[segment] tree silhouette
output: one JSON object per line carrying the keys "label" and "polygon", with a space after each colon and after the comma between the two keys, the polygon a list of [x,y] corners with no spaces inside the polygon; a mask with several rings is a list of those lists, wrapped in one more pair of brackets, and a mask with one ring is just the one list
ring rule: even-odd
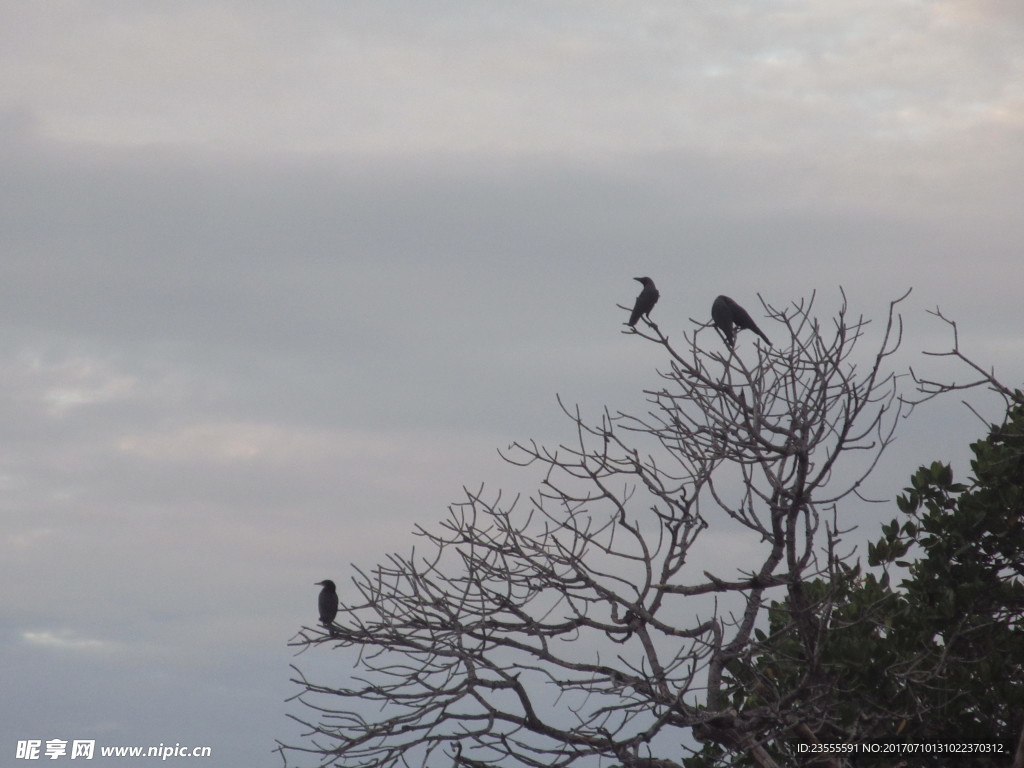
{"label": "tree silhouette", "polygon": [[[881,537],[866,547],[868,571],[848,565],[829,582],[809,582],[807,589],[828,597],[819,658],[833,693],[830,706],[818,709],[815,738],[835,744],[858,745],[874,740],[925,751],[909,752],[907,764],[938,767],[954,764],[1024,768],[1024,480],[1024,392],[1008,388],[962,353],[953,323],[954,347],[943,355],[965,364],[977,378],[964,385],[916,379],[925,398],[982,385],[1000,396],[1006,409],[1002,422],[988,425],[986,437],[972,444],[971,478],[956,483],[952,466],[937,461],[919,468],[895,503],[900,516],[881,526]],[[748,659],[731,667],[743,693],[741,708],[781,700],[804,676],[803,648],[788,632],[790,608],[785,597],[769,608],[769,629]],[[838,757],[808,756],[794,742],[773,744],[771,756],[784,765],[856,765],[860,768],[889,767],[898,757],[891,753],[860,754],[855,764]],[[705,746],[705,753],[715,756],[722,752]]]}
{"label": "tree silhouette", "polygon": [[[286,762],[313,759],[320,765],[369,766],[429,765],[492,766],[616,765],[631,768],[667,768],[742,759],[762,768],[778,765],[768,746],[778,738],[812,741],[835,697],[823,654],[829,608],[849,569],[841,547],[840,503],[854,497],[892,439],[900,417],[911,408],[888,361],[901,343],[902,323],[894,300],[875,339],[869,339],[869,321],[849,315],[845,294],[835,315],[823,323],[814,314],[815,297],[781,309],[762,304],[778,347],[743,345],[724,351],[709,325],[694,324],[677,347],[656,325],[623,331],[659,346],[666,356],[658,387],[646,390],[649,412],[637,416],[606,409],[591,421],[559,399],[574,438],[552,449],[533,442],[515,443],[503,454],[509,462],[541,470],[537,489],[529,498],[469,489],[437,527],[416,529],[421,541],[409,555],[392,554],[371,570],[356,569],[340,606],[334,636],[306,627],[291,642],[300,652],[327,643],[354,666],[344,685],[317,683],[293,667],[305,716],[290,715],[308,728],[308,742],[279,748]],[[749,686],[772,687],[770,675],[743,676],[765,639],[770,604],[772,626],[783,628],[802,664],[782,695],[753,696]]]}

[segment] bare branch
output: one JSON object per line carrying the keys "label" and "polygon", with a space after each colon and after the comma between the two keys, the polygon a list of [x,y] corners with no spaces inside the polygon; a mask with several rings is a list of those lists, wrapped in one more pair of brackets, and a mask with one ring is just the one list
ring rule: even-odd
{"label": "bare branch", "polygon": [[[936,317],[948,326],[952,335],[952,348],[944,352],[923,352],[927,356],[941,358],[952,358],[965,365],[980,377],[964,383],[937,381],[918,376],[910,369],[920,396],[916,403],[925,402],[939,395],[955,391],[967,390],[985,386],[999,394],[1007,405],[1014,402],[1022,402],[1022,392],[1012,390],[1001,383],[996,377],[994,368],[985,369],[972,360],[961,350],[958,327],[955,321],[948,318],[937,308],[927,312]],[[984,420],[975,412],[979,419]],[[964,403],[970,408],[970,404]]]}
{"label": "bare branch", "polygon": [[[592,421],[576,406],[557,400],[572,429],[572,438],[554,449],[532,441],[515,443],[501,453],[509,463],[540,470],[540,481],[532,496],[511,498],[470,489],[437,527],[416,529],[421,544],[408,555],[391,555],[370,571],[356,570],[333,637],[305,627],[290,643],[300,652],[326,642],[356,665],[346,686],[315,684],[296,670],[297,697],[313,714],[305,725],[310,746],[281,748],[334,764],[368,768],[428,764],[443,752],[455,766],[485,766],[508,760],[524,766],[568,766],[600,755],[626,768],[677,768],[679,743],[707,744],[766,768],[777,765],[770,742],[796,730],[812,737],[813,709],[830,699],[818,653],[831,602],[807,588],[811,580],[834,578],[840,561],[837,506],[860,488],[893,438],[897,423],[911,405],[900,395],[900,379],[886,367],[903,339],[897,298],[867,356],[868,320],[849,315],[845,294],[835,317],[824,323],[812,313],[815,297],[779,309],[761,300],[780,347],[748,346],[745,335],[727,349],[708,324],[694,322],[677,347],[653,321],[622,331],[659,346],[666,359],[643,415],[604,410]],[[771,697],[742,692],[741,669],[748,668],[769,608],[786,597],[788,626],[806,662],[806,673],[795,689]],[[745,559],[713,555],[707,541],[712,531],[744,545]],[[770,692],[770,679],[756,683]],[[676,752],[657,756],[669,744]]]}

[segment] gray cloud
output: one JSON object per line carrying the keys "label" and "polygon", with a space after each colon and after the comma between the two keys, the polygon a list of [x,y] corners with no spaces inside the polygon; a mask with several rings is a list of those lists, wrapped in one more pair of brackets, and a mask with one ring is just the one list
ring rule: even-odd
{"label": "gray cloud", "polygon": [[[20,24],[7,25],[4,65],[13,87],[30,90],[49,135],[106,142],[196,142],[235,146],[377,152],[459,150],[507,151],[650,150],[674,147],[783,148],[886,137],[927,138],[995,120],[1020,119],[1020,15],[1002,4],[970,2],[833,4],[804,9],[737,2],[697,9],[653,1],[629,13],[616,3],[495,5],[470,9],[460,5],[391,3],[382,8],[361,3],[309,3],[301,12],[266,3],[131,5],[107,14],[78,10],[57,16],[39,8],[17,8]],[[27,28],[47,37],[47,47],[20,31]]]}
{"label": "gray cloud", "polygon": [[[411,526],[440,518],[463,484],[530,490],[532,474],[502,465],[495,450],[516,439],[569,440],[554,394],[587,408],[639,409],[662,361],[656,350],[618,334],[639,273],[655,276],[663,297],[654,314],[674,338],[708,316],[711,297],[723,290],[756,307],[756,293],[779,305],[817,290],[823,315],[834,310],[844,285],[856,310],[875,316],[908,285],[906,361],[942,375],[949,369],[916,353],[949,345],[943,327],[923,313],[937,304],[960,321],[964,347],[1013,383],[1024,377],[1019,255],[1022,164],[1021,13],[1002,3],[841,3],[813,8],[728,2],[697,10],[668,3],[521,4],[492,6],[344,3],[123,3],[113,1],[84,8],[3,3],[0,100],[0,425],[0,481],[7,524],[0,542],[3,600],[0,661],[19,694],[0,715],[2,749],[23,738],[97,737],[110,743],[211,742],[222,766],[267,764],[272,735],[286,733],[287,637],[312,617],[313,583],[412,544]],[[929,406],[912,420],[870,493],[890,498],[920,462],[962,458],[981,426],[951,406]]]}

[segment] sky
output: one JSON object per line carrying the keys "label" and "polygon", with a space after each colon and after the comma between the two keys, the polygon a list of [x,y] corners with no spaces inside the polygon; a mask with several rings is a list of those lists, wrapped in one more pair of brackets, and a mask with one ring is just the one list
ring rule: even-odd
{"label": "sky", "polygon": [[[530,491],[536,478],[502,463],[497,451],[515,440],[572,441],[555,395],[598,416],[601,407],[640,412],[664,356],[621,327],[641,274],[654,277],[663,296],[652,316],[672,336],[706,320],[715,294],[728,293],[750,309],[815,295],[824,318],[837,310],[842,287],[854,312],[875,319],[909,287],[901,364],[965,381],[970,376],[920,352],[950,348],[949,329],[926,311],[937,307],[958,322],[961,348],[1011,386],[1024,380],[1024,305],[1021,301],[1024,179],[1024,5],[993,0],[821,0],[769,2],[317,2],[100,0],[78,3],[0,2],[0,581],[0,755],[12,756],[19,739],[95,739],[98,745],[211,745],[217,767],[279,765],[274,739],[295,740],[289,663],[337,674],[327,648],[294,659],[287,640],[315,619],[316,581],[333,577],[345,595],[352,562],[365,567],[414,544],[413,527],[439,521],[466,486]],[[893,499],[916,466],[939,459],[966,472],[967,445],[984,431],[959,398],[995,420],[999,402],[977,391],[919,408],[874,477],[873,496]]]}

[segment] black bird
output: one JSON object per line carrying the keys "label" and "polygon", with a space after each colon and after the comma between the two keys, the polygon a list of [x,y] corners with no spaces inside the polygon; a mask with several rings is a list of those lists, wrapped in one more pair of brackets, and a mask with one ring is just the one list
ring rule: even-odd
{"label": "black bird", "polygon": [[738,329],[748,329],[753,331],[757,334],[771,347],[771,342],[756,324],[747,311],[729,297],[721,295],[714,300],[711,313],[714,324],[722,333],[728,346],[732,348],[735,338],[734,326]]}
{"label": "black bird", "polygon": [[325,580],[315,584],[323,587],[319,594],[318,605],[320,622],[334,635],[333,623],[338,612],[339,599],[336,590],[336,584],[331,580]]}
{"label": "black bird", "polygon": [[656,288],[653,280],[648,277],[637,277],[633,278],[642,284],[643,288],[637,298],[629,320],[627,324],[631,327],[635,327],[635,325],[641,316],[645,316],[649,322],[649,314],[657,302],[660,296],[659,292]]}

